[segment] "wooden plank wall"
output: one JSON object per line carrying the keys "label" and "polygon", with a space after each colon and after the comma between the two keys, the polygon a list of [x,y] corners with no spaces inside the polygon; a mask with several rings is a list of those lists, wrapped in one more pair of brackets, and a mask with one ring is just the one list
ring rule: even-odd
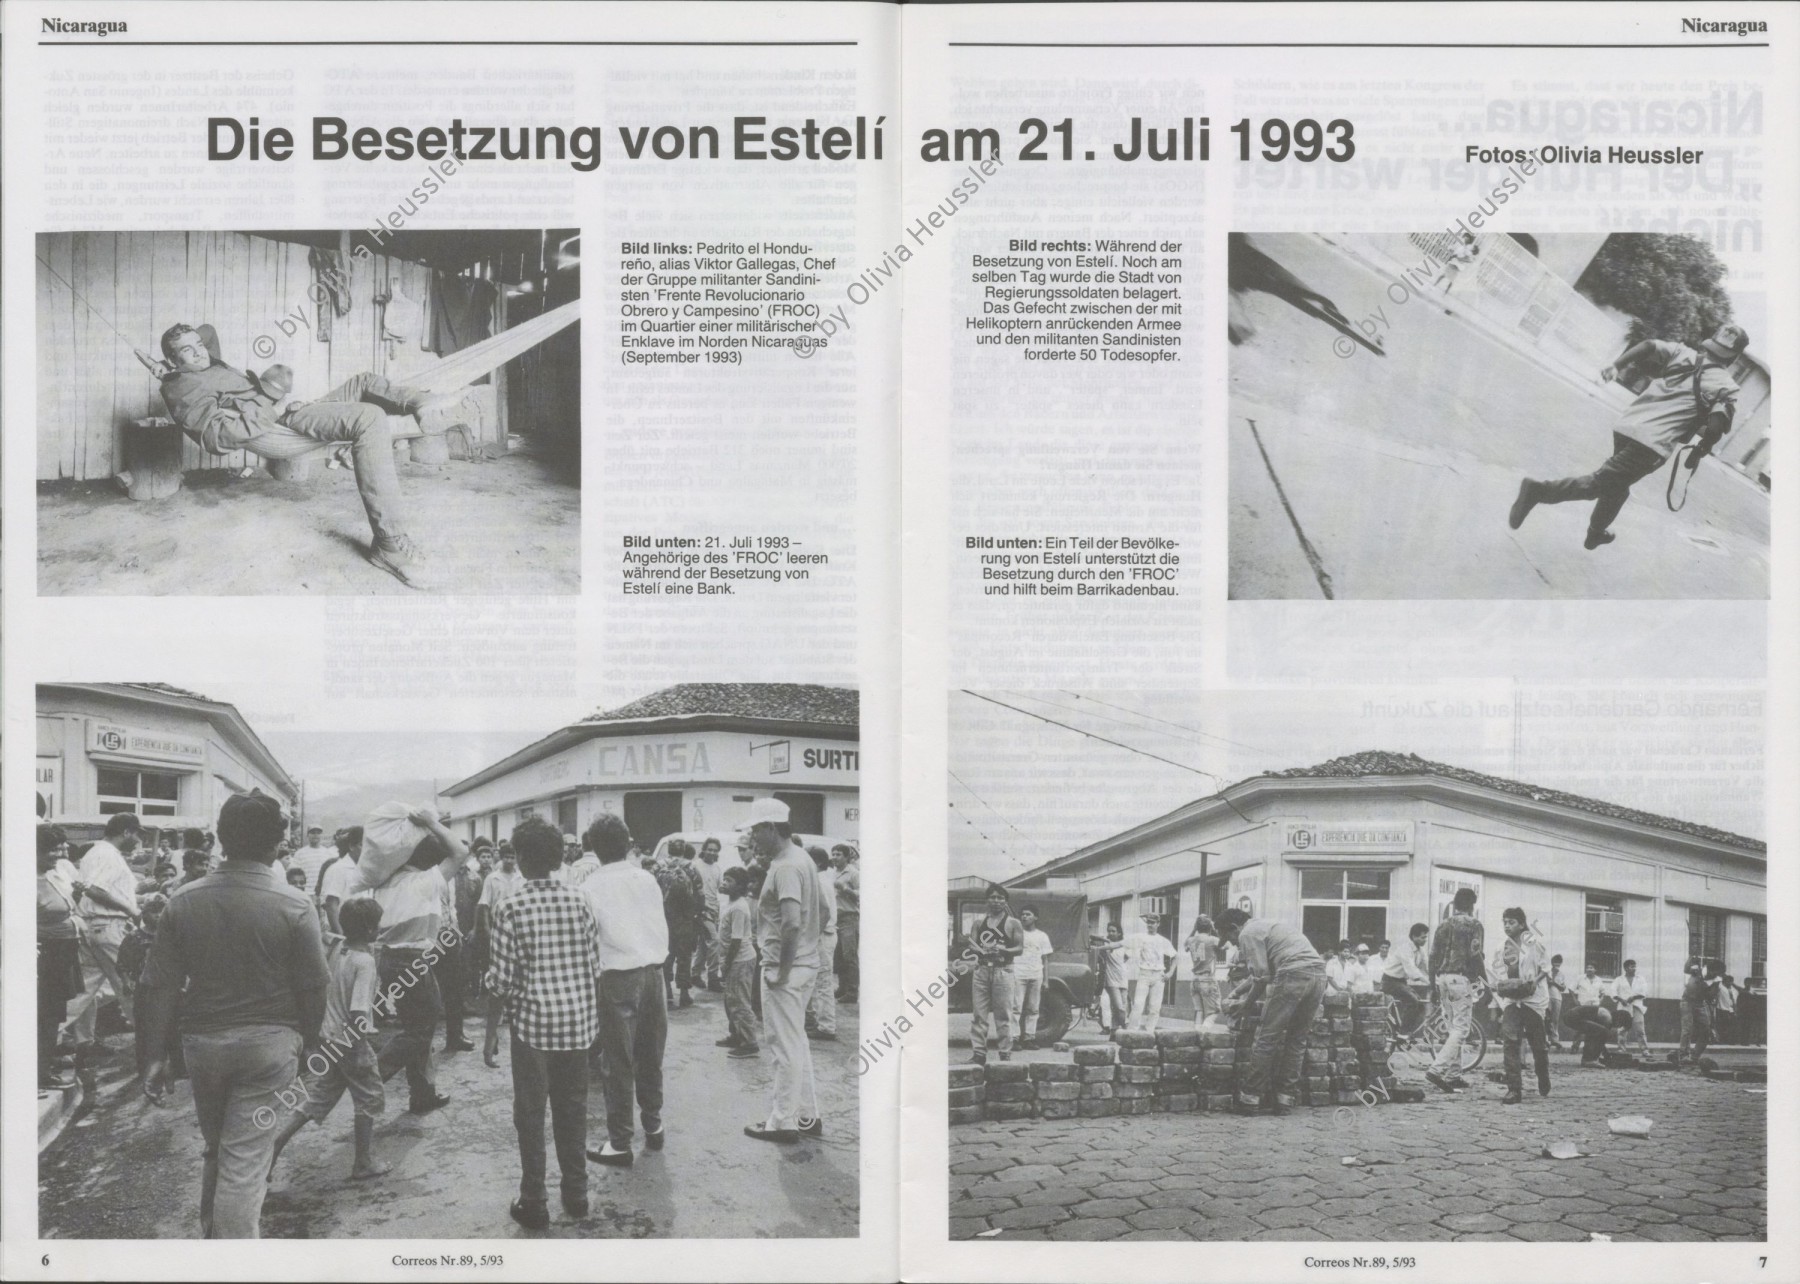
{"label": "wooden plank wall", "polygon": [[[132,356],[131,346],[159,355],[158,336],[174,322],[214,324],[225,362],[260,371],[276,361],[294,368],[296,395],[312,400],[364,369],[388,374],[390,361],[373,298],[379,284],[392,279],[410,300],[424,306],[429,300],[431,269],[385,256],[350,256],[352,311],[332,318],[332,340],[324,344],[315,338],[320,306],[312,300],[313,274],[305,245],[232,232],[49,233],[37,238],[38,478],[88,480],[108,478],[123,468],[123,436],[131,419],[166,414],[155,380]],[[184,468],[239,467],[260,462],[240,452],[212,457],[190,442],[184,453]],[[418,347],[422,333],[392,356],[396,376],[435,359]],[[70,292],[70,285],[130,341],[122,341]],[[258,335],[276,345],[266,357],[253,350]],[[291,338],[279,327],[284,317],[295,333]]]}

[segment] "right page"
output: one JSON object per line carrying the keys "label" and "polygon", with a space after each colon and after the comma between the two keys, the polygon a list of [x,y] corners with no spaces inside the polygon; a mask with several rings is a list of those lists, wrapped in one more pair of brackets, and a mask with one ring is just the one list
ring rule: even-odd
{"label": "right page", "polygon": [[1795,800],[1795,520],[1772,501],[1778,383],[1795,356],[1795,171],[1781,125],[1795,117],[1795,6],[1696,11],[1669,6],[945,6],[906,10],[903,237],[881,270],[904,289],[903,525],[904,1007],[868,1021],[867,1060],[903,1045],[905,1279],[1800,1279],[1791,1229],[1768,1208],[1792,1205],[1795,1114],[1766,1083],[1792,1077],[1793,1034],[1768,1016],[1773,977],[1792,973],[1792,937],[1768,930],[1794,902]]}

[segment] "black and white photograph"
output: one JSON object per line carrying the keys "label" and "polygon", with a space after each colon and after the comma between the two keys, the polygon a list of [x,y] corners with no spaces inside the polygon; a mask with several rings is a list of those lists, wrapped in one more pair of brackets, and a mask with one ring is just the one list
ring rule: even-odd
{"label": "black and white photograph", "polygon": [[302,693],[276,684],[203,693],[155,682],[54,683],[36,687],[38,1228],[41,1239],[856,1239],[861,1211],[858,1027],[860,973],[859,692],[808,684],[690,683],[660,688],[537,733],[310,727]]}
{"label": "black and white photograph", "polygon": [[1764,697],[1759,689],[1539,690],[1471,686],[1464,693],[956,691],[949,706],[949,1232],[951,1240],[1462,1241],[1760,1241],[1766,1238],[1769,957],[1762,771]]}
{"label": "black and white photograph", "polygon": [[1771,381],[1765,295],[1740,283],[1761,278],[1761,230],[1720,222],[1714,233],[1484,233],[1458,221],[1442,231],[1408,234],[1232,234],[1229,239],[1229,596],[1234,599],[1766,599],[1769,590]]}
{"label": "black and white photograph", "polygon": [[360,231],[178,231],[46,233],[36,237],[38,586],[43,596],[122,595],[572,594],[579,591],[581,494],[580,233],[571,229],[452,231],[378,228]]}

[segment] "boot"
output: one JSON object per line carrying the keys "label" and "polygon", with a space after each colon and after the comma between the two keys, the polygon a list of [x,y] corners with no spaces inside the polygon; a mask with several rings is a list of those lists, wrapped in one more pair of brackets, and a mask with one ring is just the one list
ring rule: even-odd
{"label": "boot", "polygon": [[1516,498],[1509,512],[1508,523],[1511,529],[1518,529],[1532,510],[1540,501],[1542,483],[1530,478],[1523,479]]}

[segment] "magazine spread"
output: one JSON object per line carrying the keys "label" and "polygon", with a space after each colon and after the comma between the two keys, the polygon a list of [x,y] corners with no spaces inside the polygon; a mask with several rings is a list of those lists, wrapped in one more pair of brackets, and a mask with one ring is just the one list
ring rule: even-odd
{"label": "magazine spread", "polygon": [[1772,499],[1796,331],[1800,5],[821,3],[3,0],[3,840],[9,853],[0,985],[0,1271],[7,1279],[1796,1280],[1794,1037],[1777,1013],[1795,895],[1799,523]]}

